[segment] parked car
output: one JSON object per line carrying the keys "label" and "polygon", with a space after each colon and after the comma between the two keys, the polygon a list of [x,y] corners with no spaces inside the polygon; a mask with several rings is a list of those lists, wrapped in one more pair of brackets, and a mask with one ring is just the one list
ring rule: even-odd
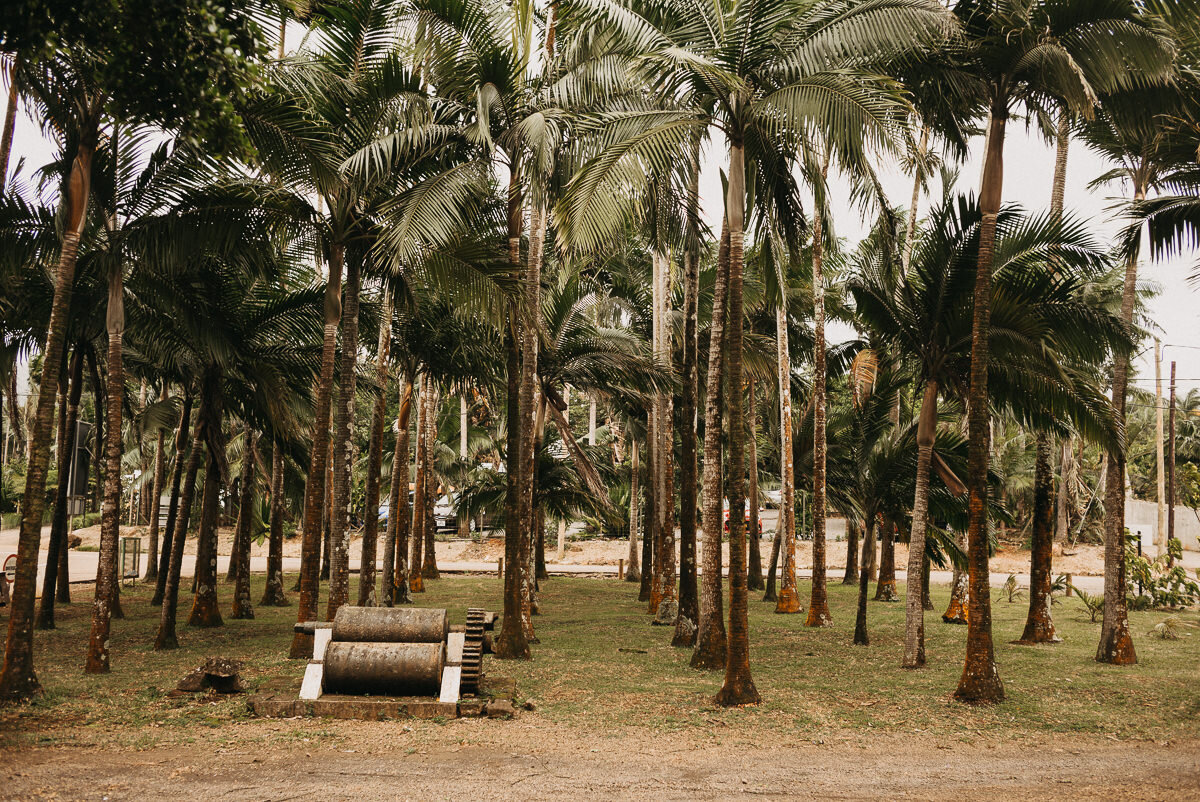
{"label": "parked car", "polygon": [[444,495],[435,502],[433,510],[433,519],[435,532],[456,532],[458,529],[458,524],[456,512],[448,496]]}
{"label": "parked car", "polygon": [[[723,503],[723,529],[725,533],[729,533],[729,504],[727,499]],[[748,532],[751,519],[749,505],[748,503],[745,509],[745,526]],[[761,509],[759,510],[760,524],[760,538],[765,536],[761,526]]]}

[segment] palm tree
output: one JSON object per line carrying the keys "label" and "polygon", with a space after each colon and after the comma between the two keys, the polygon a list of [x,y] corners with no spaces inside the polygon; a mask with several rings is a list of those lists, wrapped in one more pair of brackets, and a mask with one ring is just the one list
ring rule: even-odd
{"label": "palm tree", "polygon": [[[131,317],[136,319],[129,357],[134,369],[143,365],[184,379],[198,397],[197,421],[180,499],[180,511],[172,537],[170,563],[156,648],[175,648],[175,612],[187,519],[201,459],[206,463],[198,545],[196,593],[189,621],[193,626],[215,626],[222,623],[216,596],[216,519],[221,484],[229,480],[222,422],[227,406],[255,430],[268,429],[286,437],[305,424],[317,357],[317,310],[323,290],[304,286],[307,276],[291,264],[257,260],[253,254],[274,253],[274,238],[247,230],[232,238],[241,243],[235,260],[201,252],[180,271],[141,274],[137,280]],[[250,267],[257,262],[267,273]]]}
{"label": "palm tree", "polygon": [[[388,363],[391,335],[392,302],[390,291],[385,289],[377,349],[375,376],[379,386],[372,412],[367,458],[367,472],[365,486],[364,530],[361,548],[359,586],[357,602],[359,606],[375,606],[375,571],[378,535],[380,484],[382,466],[383,434],[386,412],[386,396],[389,380]],[[390,588],[386,595],[391,599]]]}
{"label": "palm tree", "polygon": [[[529,641],[532,636],[531,606],[533,579],[529,574],[532,503],[530,475],[533,469],[533,393],[536,364],[538,296],[548,202],[545,194],[548,171],[545,160],[523,167],[530,148],[540,146],[540,156],[551,157],[558,124],[540,107],[540,76],[533,74],[533,12],[528,1],[506,8],[486,8],[456,0],[418,0],[412,10],[423,31],[431,83],[437,86],[439,96],[458,106],[467,138],[484,144],[485,151],[472,169],[476,172],[494,157],[508,167],[506,242],[512,278],[522,282],[523,293],[508,303],[506,324],[507,413],[508,495],[505,514],[505,606],[501,630],[496,639],[497,657],[529,660]],[[521,270],[521,240],[526,202],[531,202],[531,228],[525,269]]]}
{"label": "palm tree", "polygon": [[[978,103],[988,111],[986,149],[979,193],[982,225],[975,291],[968,424],[971,454],[968,477],[971,517],[968,530],[970,601],[966,660],[955,698],[972,703],[994,703],[1004,699],[1003,685],[996,668],[992,640],[986,538],[986,487],[987,467],[990,286],[998,215],[1002,200],[1004,138],[1007,121],[1014,105],[1036,108],[1042,98],[1054,98],[1075,113],[1088,115],[1101,92],[1147,85],[1163,80],[1171,71],[1171,44],[1141,16],[1133,0],[1010,3],[999,0],[960,0],[952,9],[963,29],[963,47],[950,58],[961,59],[962,76],[975,84]],[[1105,550],[1119,561],[1122,544],[1111,536]]]}
{"label": "palm tree", "polygon": [[[1194,197],[1198,177],[1195,166],[1198,110],[1196,102],[1197,77],[1194,71],[1200,40],[1194,4],[1155,2],[1148,7],[1153,14],[1147,25],[1160,18],[1169,24],[1182,70],[1170,84],[1149,89],[1122,87],[1105,97],[1099,114],[1082,124],[1080,135],[1085,143],[1118,166],[1097,181],[1118,180],[1129,187],[1133,222],[1125,235],[1125,277],[1121,308],[1122,317],[1132,326],[1137,292],[1138,247],[1142,220],[1148,220],[1152,254],[1169,252],[1172,244],[1197,231]],[[1096,660],[1119,665],[1133,664],[1137,660],[1127,620],[1124,548],[1125,522],[1124,510],[1125,454],[1108,454],[1105,499],[1105,581],[1104,614]],[[1119,417],[1125,421],[1129,365],[1127,355],[1114,360],[1112,390]],[[1147,195],[1157,189],[1165,195],[1148,201]]]}
{"label": "palm tree", "polygon": [[54,275],[54,296],[43,354],[43,370],[31,439],[18,547],[18,565],[13,590],[3,673],[0,677],[0,699],[26,699],[38,693],[41,689],[32,666],[32,635],[36,573],[54,407],[63,360],[65,333],[79,245],[86,225],[93,159],[98,142],[101,114],[106,97],[69,59],[58,59],[35,67],[23,64],[16,77],[22,92],[48,108],[52,103],[65,112],[60,118],[73,119],[77,146],[69,176],[63,188],[60,204],[63,223],[62,245]]}
{"label": "palm tree", "polygon": [[[580,5],[608,26],[640,68],[680,85],[694,86],[713,100],[716,111],[708,114],[702,101],[679,107],[670,96],[666,109],[611,113],[603,117],[620,141],[582,171],[565,204],[575,218],[588,221],[576,235],[588,245],[596,245],[598,220],[618,218],[630,165],[647,161],[664,170],[685,143],[712,126],[721,129],[728,143],[726,218],[729,234],[728,319],[728,378],[730,509],[730,624],[725,683],[715,699],[724,706],[759,701],[749,669],[744,520],[745,490],[745,424],[741,399],[742,373],[743,281],[747,143],[758,141],[784,147],[816,138],[805,133],[821,127],[827,145],[843,164],[861,163],[864,144],[886,139],[899,107],[890,87],[861,71],[860,64],[875,63],[944,34],[948,20],[939,5],[913,0],[882,9],[864,2],[815,3],[808,0],[779,0],[769,3],[734,3],[722,8],[672,2],[645,8],[591,0]],[[720,467],[706,461],[706,474]]]}
{"label": "palm tree", "polygon": [[[1022,420],[1052,431],[1064,432],[1067,422],[1108,447],[1119,441],[1112,432],[1112,411],[1079,364],[1097,366],[1113,351],[1128,346],[1125,327],[1103,309],[1092,306],[1082,292],[1085,280],[1103,268],[1104,259],[1081,225],[1069,218],[1058,222],[1051,216],[1027,218],[1011,207],[999,213],[995,228],[989,364],[992,406],[1012,409]],[[916,433],[917,457],[910,545],[904,665],[913,669],[924,664],[923,605],[918,589],[928,525],[928,496],[931,469],[954,484],[935,448],[940,397],[961,402],[969,398],[970,328],[973,324],[972,289],[984,222],[979,204],[971,197],[949,200],[932,211],[916,246],[907,272],[899,270],[891,248],[864,259],[850,285],[860,322],[905,365],[923,396]]]}
{"label": "palm tree", "polygon": [[[94,346],[105,326],[103,311],[107,287],[103,254],[104,232],[98,215],[91,215],[81,238],[68,325],[64,335],[64,351],[71,350],[71,366],[62,378],[57,462],[60,467],[47,564],[59,566],[57,571],[46,571],[35,625],[40,629],[54,628],[56,592],[60,602],[69,603],[67,564],[67,530],[66,501],[69,485],[69,471],[60,470],[74,441],[84,361],[94,361]],[[7,300],[0,307],[0,321],[14,361],[10,374],[15,387],[15,356],[33,351],[45,337],[53,301],[52,267],[58,260],[59,242],[55,209],[38,202],[26,182],[17,178],[3,202],[3,223],[0,227],[5,261],[0,270]],[[40,170],[45,181],[64,181],[72,167],[66,154],[75,152],[64,127],[59,158]]]}
{"label": "palm tree", "polygon": [[[64,336],[79,245],[88,217],[93,163],[104,113],[130,124],[151,122],[170,129],[183,128],[199,140],[211,136],[218,150],[235,149],[241,142],[234,130],[237,102],[249,77],[248,62],[257,52],[257,30],[242,4],[234,4],[218,21],[205,20],[190,7],[172,9],[156,17],[155,46],[166,48],[161,52],[125,36],[145,36],[118,25],[105,36],[92,37],[87,25],[56,32],[56,46],[35,61],[22,61],[15,82],[39,109],[55,111],[46,117],[72,123],[66,129],[75,143],[70,174],[60,193],[62,243],[55,271],[55,289],[43,355],[44,369],[33,430],[18,550],[19,558],[0,694],[5,699],[26,699],[40,690],[32,664],[32,626],[37,558],[54,406],[64,355]],[[135,51],[145,53],[136,75],[114,87],[101,83],[114,75],[113,67]],[[48,32],[35,27],[25,32],[35,39],[23,43],[36,51],[47,42]]]}
{"label": "palm tree", "polygon": [[[421,80],[407,67],[397,0],[342,0],[317,7],[313,14],[315,44],[297,56],[286,58],[273,73],[274,82],[245,114],[248,135],[257,148],[258,162],[269,180],[243,182],[242,189],[250,206],[273,209],[297,223],[328,266],[324,312],[324,342],[305,502],[299,621],[316,617],[322,513],[330,458],[333,462],[331,537],[333,566],[328,614],[347,601],[349,592],[347,522],[350,479],[347,444],[354,414],[359,289],[365,271],[400,273],[398,264],[450,230],[458,230],[475,205],[470,202],[439,216],[432,226],[428,202],[445,211],[444,198],[429,187],[457,186],[452,170],[448,177],[435,168],[451,133],[429,109]],[[339,325],[343,334],[340,394],[335,413],[331,456],[328,420],[332,406]],[[294,658],[311,652],[311,636],[298,632],[290,650]],[[466,171],[473,182],[481,171],[474,165]],[[344,307],[342,295],[342,271],[346,272]]]}
{"label": "palm tree", "polygon": [[[1026,644],[1059,642],[1051,616],[1052,558],[1055,521],[1055,507],[1053,481],[1051,474],[1051,438],[1046,432],[1038,432],[1036,442],[1033,513],[1031,543],[1031,576],[1029,594],[1029,611],[1025,628],[1018,642]],[[1062,220],[1070,133],[1070,115],[1065,111],[1060,111],[1055,134],[1056,154],[1049,213],[1052,221]],[[1069,440],[1063,453],[1070,454]]]}

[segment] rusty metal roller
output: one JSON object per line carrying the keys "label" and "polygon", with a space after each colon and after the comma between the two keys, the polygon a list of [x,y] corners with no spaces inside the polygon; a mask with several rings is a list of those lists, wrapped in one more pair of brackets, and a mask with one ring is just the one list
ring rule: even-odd
{"label": "rusty metal roller", "polygon": [[445,609],[342,606],[338,610],[333,621],[332,641],[338,642],[440,643],[445,642],[449,629],[448,614]]}
{"label": "rusty metal roller", "polygon": [[391,695],[396,696],[437,694],[441,683],[441,675],[445,660],[445,645],[440,643],[331,642],[326,649],[324,660],[324,689],[326,693]]}

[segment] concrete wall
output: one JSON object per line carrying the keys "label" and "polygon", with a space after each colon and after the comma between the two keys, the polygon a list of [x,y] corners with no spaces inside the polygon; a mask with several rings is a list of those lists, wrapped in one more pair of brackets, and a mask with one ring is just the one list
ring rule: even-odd
{"label": "concrete wall", "polygon": [[[1153,545],[1157,522],[1157,503],[1150,501],[1137,500],[1126,498],[1126,526],[1131,532],[1141,534],[1143,542],[1143,553],[1158,554]],[[1192,508],[1178,504],[1175,509],[1175,535],[1182,543],[1184,549],[1190,551],[1200,551],[1200,520]]]}

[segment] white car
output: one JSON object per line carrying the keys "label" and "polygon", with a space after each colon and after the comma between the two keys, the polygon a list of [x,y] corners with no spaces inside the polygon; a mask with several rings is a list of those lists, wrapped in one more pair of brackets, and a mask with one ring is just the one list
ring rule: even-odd
{"label": "white car", "polygon": [[[433,510],[433,518],[435,531],[457,531],[458,523],[455,509],[448,496],[444,495],[435,502]],[[390,503],[387,499],[380,503],[379,510],[379,520],[382,524],[387,522],[390,511]],[[410,491],[410,510],[413,495]]]}
{"label": "white car", "polygon": [[458,527],[458,522],[455,510],[448,496],[443,495],[435,502],[433,510],[433,518],[435,531],[457,531]]}

